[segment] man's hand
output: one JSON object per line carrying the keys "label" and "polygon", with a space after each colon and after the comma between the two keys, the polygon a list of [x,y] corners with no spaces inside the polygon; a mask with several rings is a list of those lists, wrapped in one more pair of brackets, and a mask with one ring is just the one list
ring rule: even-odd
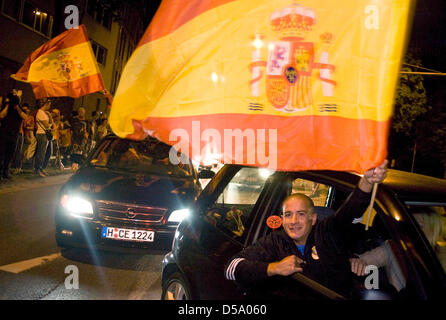
{"label": "man's hand", "polygon": [[366,265],[363,261],[358,258],[351,258],[349,259],[351,266],[351,271],[357,275],[358,276],[364,276],[366,275],[365,271]]}
{"label": "man's hand", "polygon": [[303,270],[300,264],[304,262],[303,260],[294,255],[292,255],[285,258],[280,261],[271,263],[268,266],[267,272],[268,276],[280,275],[284,276],[288,276],[293,274],[297,272],[302,272]]}
{"label": "man's hand", "polygon": [[0,109],[0,119],[2,119],[6,117],[8,112],[9,106],[9,104],[5,104],[7,105],[3,108],[3,110]]}
{"label": "man's hand", "polygon": [[386,178],[388,160],[385,160],[381,165],[373,169],[369,170],[365,172],[364,176],[365,180],[371,184],[376,183],[380,183]]}
{"label": "man's hand", "polygon": [[368,193],[371,192],[374,183],[380,183],[385,179],[387,172],[387,168],[388,160],[385,160],[381,165],[373,169],[371,169],[365,172],[358,185],[361,190]]}

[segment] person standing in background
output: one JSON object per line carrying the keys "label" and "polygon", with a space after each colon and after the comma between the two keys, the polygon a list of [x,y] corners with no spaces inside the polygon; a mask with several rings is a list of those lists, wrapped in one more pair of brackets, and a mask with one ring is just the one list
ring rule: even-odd
{"label": "person standing in background", "polygon": [[34,156],[36,149],[37,141],[36,143],[35,130],[35,112],[30,112],[27,117],[24,121],[23,125],[24,133],[24,146],[22,156],[22,163],[31,160]]}
{"label": "person standing in background", "polygon": [[12,161],[12,167],[15,174],[21,172],[22,166],[22,158],[24,142],[24,124],[30,113],[29,105],[25,102],[22,106],[22,111],[26,114],[26,118],[21,121],[20,127],[14,154]]}
{"label": "person standing in background", "polygon": [[103,118],[105,119],[100,120],[99,127],[98,125],[97,132],[97,140],[98,142],[104,138],[107,134],[109,134],[108,122],[107,118]]}
{"label": "person standing in background", "polygon": [[51,129],[50,125],[50,121],[49,117],[47,113],[51,106],[51,101],[46,98],[39,100],[39,108],[35,116],[36,126],[36,139],[37,143],[35,155],[34,160],[34,172],[42,177],[49,176],[43,169],[44,162],[48,144],[48,140],[45,131]]}
{"label": "person standing in background", "polygon": [[[44,170],[46,169],[53,154],[54,150],[53,141],[55,140],[53,139],[49,140],[48,139],[48,143],[47,148],[45,154],[44,160],[42,168]],[[52,116],[52,112],[49,110],[47,110],[46,113],[48,117],[50,126],[49,129],[51,132],[52,133],[53,133],[54,123]]]}
{"label": "person standing in background", "polygon": [[91,122],[89,124],[89,136],[88,143],[87,154],[91,152],[94,148],[96,146],[97,140],[97,129],[98,125],[97,122],[99,117],[99,113],[98,115],[97,111],[93,111],[92,114]]}
{"label": "person standing in background", "polygon": [[63,115],[61,115],[60,127],[59,128],[60,140],[59,138],[60,151],[62,160],[62,164],[66,167],[69,163],[68,164],[68,159],[70,158],[71,136],[71,127],[68,121],[65,121]]}
{"label": "person standing in background", "polygon": [[51,116],[53,120],[53,129],[52,127],[53,138],[52,142],[53,150],[52,156],[56,157],[55,158],[55,167],[59,168],[59,169],[63,170],[63,165],[61,160],[60,145],[60,138],[61,118],[60,111],[57,109],[53,109],[51,113]]}
{"label": "person standing in background", "polygon": [[13,90],[7,97],[3,108],[0,112],[1,125],[0,128],[0,180],[6,179],[9,180],[13,178],[9,174],[9,166],[14,155],[16,145],[21,123],[27,116],[20,107],[20,101],[22,93],[20,90]]}
{"label": "person standing in background", "polygon": [[80,166],[84,159],[86,152],[86,148],[88,137],[88,129],[87,122],[85,116],[85,108],[81,107],[78,110],[77,115],[73,116],[70,123],[72,130],[72,152],[71,157],[73,170],[76,170]]}

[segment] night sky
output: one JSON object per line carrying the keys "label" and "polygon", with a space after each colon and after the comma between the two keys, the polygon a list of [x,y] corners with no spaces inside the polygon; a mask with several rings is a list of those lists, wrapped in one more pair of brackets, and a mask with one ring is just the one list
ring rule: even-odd
{"label": "night sky", "polygon": [[161,2],[161,0],[146,0],[147,2],[147,16],[150,21],[151,19],[155,13]]}
{"label": "night sky", "polygon": [[[446,0],[418,0],[417,3],[412,26],[409,48],[417,48],[418,58],[422,60],[422,66],[427,68],[446,73]],[[443,102],[446,97],[445,89],[446,85],[446,76],[424,76],[424,84],[427,90],[430,105],[439,107],[443,105]]]}
{"label": "night sky", "polygon": [[[413,46],[421,48],[420,52],[425,64],[426,68],[434,69],[446,66],[446,59],[445,61],[444,56],[446,45],[446,27],[445,19],[446,17],[446,1],[442,0],[418,0],[415,10],[409,46]],[[442,71],[446,72],[446,70],[438,70]]]}
{"label": "night sky", "polygon": [[[408,45],[409,48],[417,48],[416,53],[418,58],[422,60],[422,66],[424,67],[442,72],[446,72],[446,0],[417,0],[410,35],[410,39]],[[443,94],[443,89],[446,85],[446,77],[440,76],[425,76],[425,85],[431,98],[445,100],[441,97],[446,97],[446,93]],[[149,20],[152,18],[162,0],[147,0],[147,15]],[[431,103],[441,103],[436,100]]]}

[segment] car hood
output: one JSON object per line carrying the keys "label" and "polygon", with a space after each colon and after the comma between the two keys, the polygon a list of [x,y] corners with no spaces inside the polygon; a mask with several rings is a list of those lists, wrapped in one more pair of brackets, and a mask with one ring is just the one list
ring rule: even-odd
{"label": "car hood", "polygon": [[100,200],[111,201],[142,205],[161,207],[173,210],[186,207],[192,203],[197,195],[199,190],[198,186],[194,184],[193,178],[184,178],[146,173],[131,172],[98,167],[83,167],[62,187],[63,192],[79,192],[95,200]]}

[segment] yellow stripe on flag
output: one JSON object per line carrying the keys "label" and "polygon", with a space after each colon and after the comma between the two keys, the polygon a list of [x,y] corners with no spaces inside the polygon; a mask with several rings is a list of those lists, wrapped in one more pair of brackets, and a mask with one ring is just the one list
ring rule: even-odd
{"label": "yellow stripe on flag", "polygon": [[[91,51],[90,44],[87,42],[72,47],[60,50],[41,56],[32,63],[28,75],[28,82],[37,82],[44,80],[59,82],[73,81],[96,74],[100,72],[95,60],[87,58],[91,56]],[[71,72],[66,72],[68,68]]]}

